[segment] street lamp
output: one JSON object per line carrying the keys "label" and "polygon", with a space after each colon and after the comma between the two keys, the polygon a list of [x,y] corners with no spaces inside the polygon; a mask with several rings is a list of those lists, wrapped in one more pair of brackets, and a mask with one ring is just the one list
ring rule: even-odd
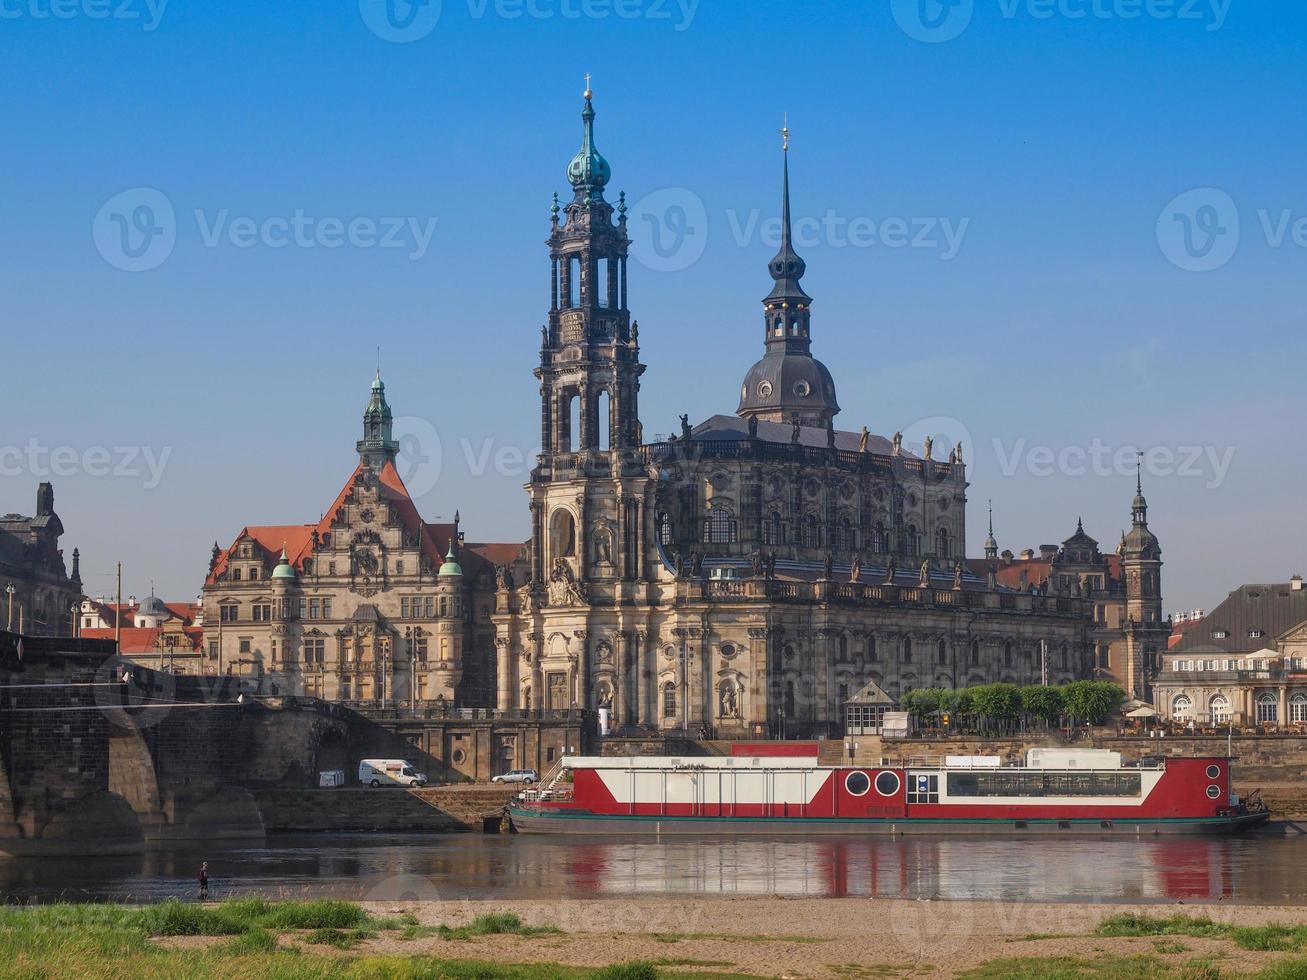
{"label": "street lamp", "polygon": [[79,634],[79,627],[80,605],[75,603],[69,609],[71,616],[71,625],[72,629],[71,634],[73,638],[77,638]]}
{"label": "street lamp", "polygon": [[13,632],[13,613],[14,597],[17,591],[11,582],[5,587],[5,592],[8,598],[8,612],[7,631]]}

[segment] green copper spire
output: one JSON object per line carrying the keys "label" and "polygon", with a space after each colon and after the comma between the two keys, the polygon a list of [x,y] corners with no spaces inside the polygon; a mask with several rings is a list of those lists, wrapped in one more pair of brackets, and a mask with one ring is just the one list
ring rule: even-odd
{"label": "green copper spire", "polygon": [[569,164],[568,177],[578,196],[590,200],[601,200],[604,189],[611,177],[611,166],[595,147],[594,130],[595,111],[592,104],[593,93],[590,87],[590,76],[586,75],[585,103],[582,116],[584,126],[582,147]]}
{"label": "green copper spire", "polygon": [[461,567],[456,558],[453,539],[452,538],[444,562],[439,570],[438,577],[452,577],[456,576],[461,577],[463,573]]}

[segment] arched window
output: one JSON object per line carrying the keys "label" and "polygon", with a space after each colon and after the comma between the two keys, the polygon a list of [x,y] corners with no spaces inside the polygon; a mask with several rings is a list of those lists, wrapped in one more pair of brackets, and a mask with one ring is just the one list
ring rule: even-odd
{"label": "arched window", "polygon": [[878,657],[878,653],[876,637],[869,634],[866,639],[866,649],[868,659],[875,661]]}
{"label": "arched window", "polygon": [[659,514],[658,524],[659,530],[659,541],[664,546],[672,544],[673,538],[672,522],[670,517],[667,513]]}
{"label": "arched window", "polygon": [[848,643],[847,636],[841,632],[838,638],[838,657],[840,661],[845,661],[848,657]]}
{"label": "arched window", "polygon": [[675,684],[669,681],[664,684],[662,689],[663,711],[663,718],[668,719],[676,718],[677,713],[677,701]]}
{"label": "arched window", "polygon": [[608,392],[605,390],[600,392],[594,400],[594,407],[595,431],[592,437],[593,444],[601,451],[608,451],[611,447],[611,400]]}
{"label": "arched window", "polygon": [[913,656],[912,642],[911,637],[904,637],[902,644],[902,662],[911,664]]}
{"label": "arched window", "polygon": [[804,546],[808,548],[817,548],[821,546],[820,533],[820,525],[815,515],[809,514],[804,520]]}
{"label": "arched window", "polygon": [[837,550],[847,553],[852,551],[855,546],[854,533],[852,525],[848,518],[841,518],[837,526],[837,537],[836,546]]}
{"label": "arched window", "polygon": [[1275,694],[1265,692],[1257,696],[1256,703],[1256,719],[1258,723],[1265,723],[1274,724],[1278,723],[1278,700]]}
{"label": "arched window", "polygon": [[784,690],[784,709],[787,717],[794,718],[796,711],[796,698],[795,687],[793,681],[786,680]]}
{"label": "arched window", "polygon": [[1301,694],[1296,694],[1289,700],[1289,721],[1292,723],[1302,723],[1307,722],[1307,695]]}
{"label": "arched window", "polygon": [[1068,645],[1064,642],[1061,646],[1059,656],[1060,668],[1066,670],[1070,668],[1070,657]]}
{"label": "arched window", "polygon": [[915,525],[909,523],[904,531],[903,552],[910,557],[916,557],[919,553],[919,547],[918,532]]}
{"label": "arched window", "polygon": [[784,545],[784,530],[781,516],[779,512],[773,511],[768,516],[764,524],[764,543],[768,545]]}
{"label": "arched window", "polygon": [[737,524],[731,511],[722,505],[713,508],[709,515],[704,522],[703,540],[705,543],[720,544],[736,543],[737,537]]}
{"label": "arched window", "polygon": [[873,539],[872,548],[875,552],[882,553],[888,551],[888,536],[883,522],[877,522],[873,532]]}
{"label": "arched window", "polygon": [[1175,697],[1172,702],[1172,717],[1177,720],[1186,720],[1190,718],[1192,713],[1192,700],[1187,696],[1182,694]]}
{"label": "arched window", "polygon": [[1011,641],[1007,641],[1004,645],[1003,663],[1005,667],[1010,667],[1014,666],[1015,654],[1014,645]]}
{"label": "arched window", "polygon": [[937,645],[937,663],[942,665],[948,662],[946,641],[940,640]]}
{"label": "arched window", "polygon": [[951,555],[950,537],[948,529],[942,527],[938,529],[936,537],[936,548],[937,556],[944,559],[949,559]]}
{"label": "arched window", "polygon": [[562,557],[573,557],[576,553],[576,538],[575,523],[570,512],[564,509],[560,509],[555,512],[551,521],[551,556],[555,558]]}
{"label": "arched window", "polygon": [[1231,720],[1230,701],[1225,695],[1217,694],[1211,698],[1209,706],[1212,723],[1218,725],[1228,724]]}

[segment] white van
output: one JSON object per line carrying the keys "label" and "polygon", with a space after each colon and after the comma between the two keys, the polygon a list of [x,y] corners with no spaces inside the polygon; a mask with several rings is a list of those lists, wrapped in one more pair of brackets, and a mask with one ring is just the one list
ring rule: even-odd
{"label": "white van", "polygon": [[404,760],[378,759],[369,759],[360,761],[358,775],[359,783],[375,788],[383,786],[405,786],[410,788],[427,785],[428,778],[425,774],[418,772],[412,764]]}

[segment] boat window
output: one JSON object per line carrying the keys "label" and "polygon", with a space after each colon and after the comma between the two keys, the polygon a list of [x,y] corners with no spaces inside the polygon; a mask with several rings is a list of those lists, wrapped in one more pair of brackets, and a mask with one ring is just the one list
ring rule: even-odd
{"label": "boat window", "polygon": [[939,774],[915,773],[909,775],[908,782],[907,802],[911,804],[916,803],[939,803]]}
{"label": "boat window", "polygon": [[848,774],[845,781],[845,785],[846,789],[851,795],[859,797],[866,795],[871,786],[870,778],[864,773],[860,771],[856,771]]}
{"label": "boat window", "polygon": [[883,797],[892,797],[896,795],[900,788],[900,781],[898,775],[891,771],[883,771],[877,775],[875,782],[876,789],[879,795]]}
{"label": "boat window", "polygon": [[1058,797],[1075,796],[1137,797],[1141,795],[1141,774],[1125,772],[1089,772],[974,771],[947,774],[947,788],[949,797]]}
{"label": "boat window", "polygon": [[1219,786],[1215,785],[1210,785],[1207,789],[1207,794],[1210,799],[1217,799],[1221,794],[1221,790]]}

